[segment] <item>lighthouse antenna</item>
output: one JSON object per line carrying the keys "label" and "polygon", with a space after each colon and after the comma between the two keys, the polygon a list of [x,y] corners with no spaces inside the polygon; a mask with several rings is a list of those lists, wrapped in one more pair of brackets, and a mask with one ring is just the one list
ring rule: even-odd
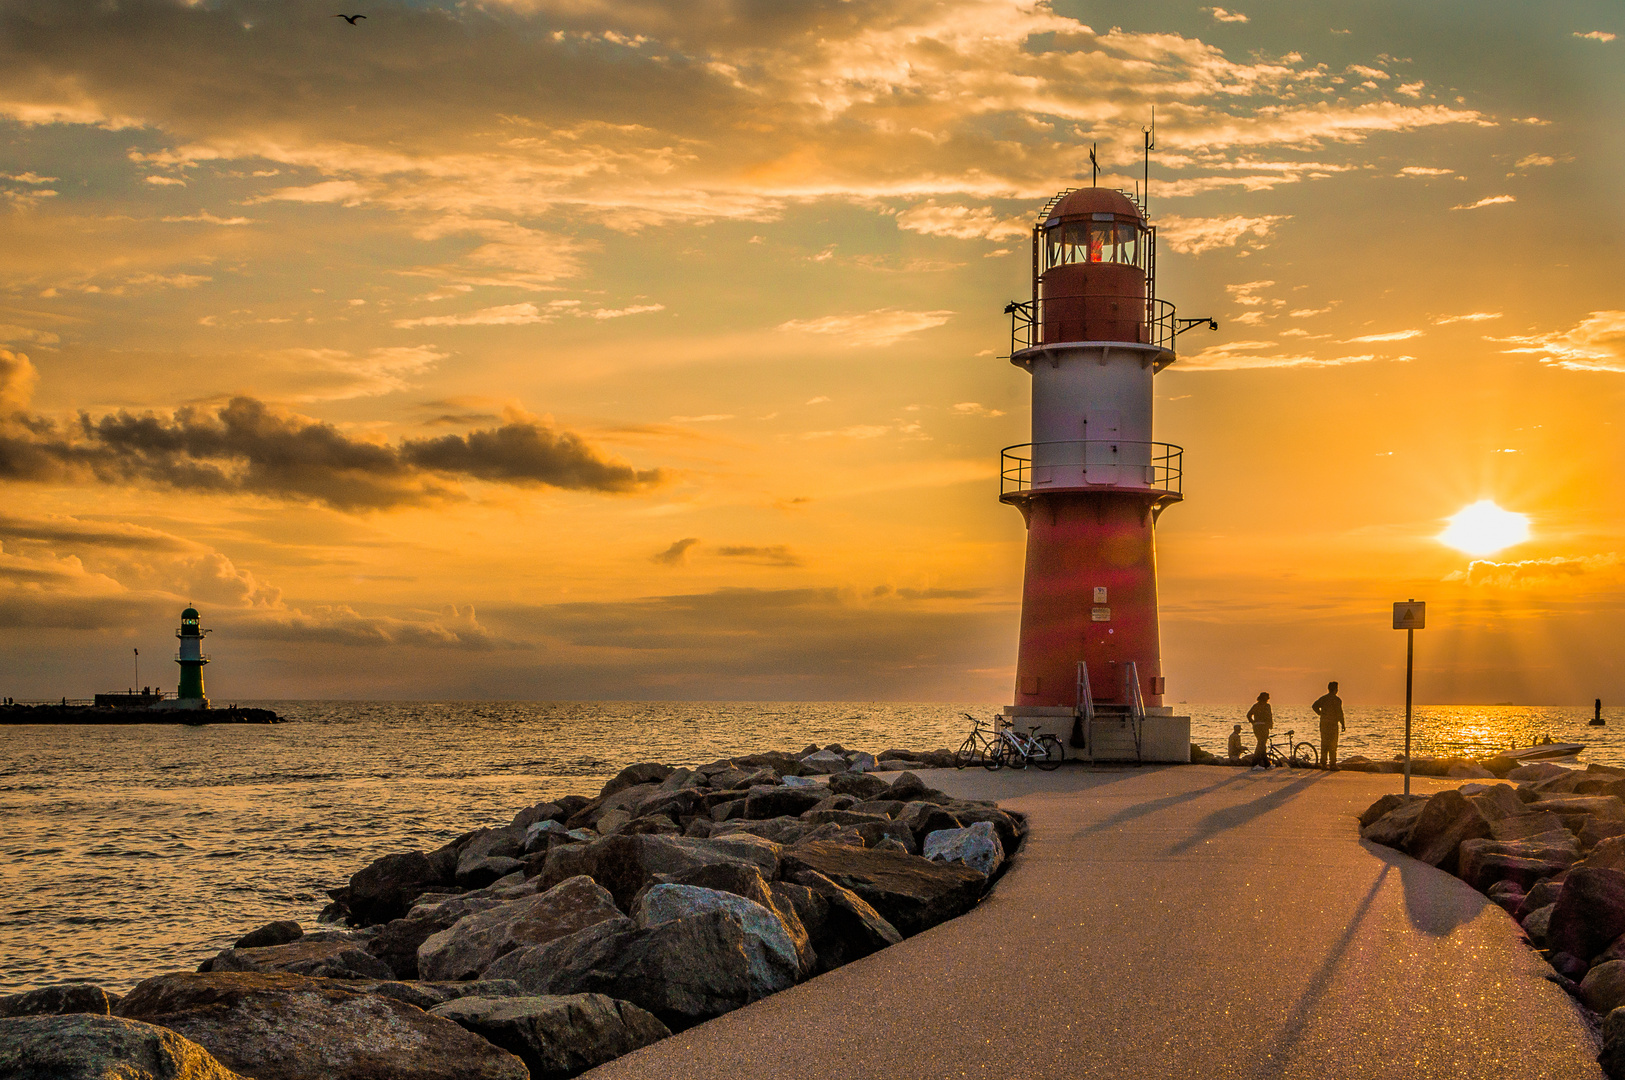
{"label": "lighthouse antenna", "polygon": [[1143,194],[1141,204],[1142,216],[1148,218],[1149,186],[1149,157],[1151,152],[1155,147],[1155,108],[1153,104],[1150,127],[1142,129],[1144,152],[1144,165]]}
{"label": "lighthouse antenna", "polygon": [[1091,146],[1089,153],[1089,158],[1091,165],[1091,187],[1098,187],[1098,173],[1099,169],[1097,156],[1098,146],[1098,142]]}

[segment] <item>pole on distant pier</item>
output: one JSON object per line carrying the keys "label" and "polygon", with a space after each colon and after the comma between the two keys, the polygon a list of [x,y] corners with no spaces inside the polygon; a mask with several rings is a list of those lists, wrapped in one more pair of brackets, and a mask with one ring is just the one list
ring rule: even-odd
{"label": "pole on distant pier", "polygon": [[134,661],[135,685],[140,686],[139,671],[139,648],[134,648]]}
{"label": "pole on distant pier", "polygon": [[1425,627],[1425,603],[1412,600],[1393,603],[1393,628],[1407,630],[1407,644],[1405,707],[1404,794],[1409,796],[1411,784],[1411,753],[1413,685],[1414,631]]}

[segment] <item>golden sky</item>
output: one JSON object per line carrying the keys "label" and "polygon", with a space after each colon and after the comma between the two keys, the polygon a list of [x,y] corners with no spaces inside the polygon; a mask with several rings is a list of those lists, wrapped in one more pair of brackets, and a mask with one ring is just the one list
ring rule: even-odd
{"label": "golden sky", "polygon": [[[211,628],[210,696],[1010,700],[1024,539],[1020,513],[997,502],[999,448],[1027,441],[1028,376],[1010,365],[1006,300],[1026,297],[1030,223],[1055,190],[1089,182],[1088,147],[1098,143],[1104,183],[1134,190],[1142,125],[1158,117],[1150,193],[1162,297],[1221,325],[1182,336],[1180,361],[1157,377],[1157,438],[1185,446],[1185,500],[1158,525],[1169,701],[1309,700],[1334,676],[1352,705],[1400,699],[1404,643],[1387,625],[1392,600],[1427,599],[1417,682],[1422,701],[1560,703],[1625,698],[1625,502],[1620,496],[1625,359],[1624,23],[1618,4],[1467,2],[1217,6],[970,0],[529,0],[355,4],[356,26],[307,0],[0,0],[0,680],[9,696],[78,696],[131,683],[131,649],[143,649],[142,681],[172,685],[176,616],[191,601]],[[1435,540],[1450,514],[1483,498],[1530,517],[1529,541],[1476,560]]]}

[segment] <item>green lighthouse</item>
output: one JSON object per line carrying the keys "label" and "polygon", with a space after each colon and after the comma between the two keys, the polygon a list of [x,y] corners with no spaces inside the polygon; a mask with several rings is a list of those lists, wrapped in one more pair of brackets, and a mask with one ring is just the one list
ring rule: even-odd
{"label": "green lighthouse", "polygon": [[204,692],[203,667],[210,659],[202,653],[203,635],[209,632],[200,628],[200,614],[194,607],[187,607],[181,614],[181,625],[175,634],[180,642],[176,660],[181,669],[175,707],[185,709],[205,709],[210,706]]}

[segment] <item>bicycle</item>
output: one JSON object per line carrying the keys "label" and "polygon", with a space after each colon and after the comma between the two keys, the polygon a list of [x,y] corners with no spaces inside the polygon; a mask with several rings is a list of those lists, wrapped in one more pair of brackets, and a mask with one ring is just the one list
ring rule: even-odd
{"label": "bicycle", "polygon": [[1015,769],[1024,769],[1030,760],[1042,771],[1053,771],[1064,761],[1064,748],[1056,736],[1049,733],[1038,734],[1038,725],[1031,725],[1026,736],[1016,732],[1014,720],[1006,720],[998,740],[998,752],[1002,762]]}
{"label": "bicycle", "polygon": [[1276,737],[1272,734],[1266,751],[1268,759],[1272,765],[1279,767],[1316,768],[1320,767],[1320,752],[1316,745],[1307,741],[1293,742],[1291,737],[1296,733],[1292,728],[1284,732],[1285,742],[1284,748],[1276,742]]}
{"label": "bicycle", "polygon": [[985,734],[982,721],[965,712],[965,718],[972,721],[973,729],[956,752],[954,758],[955,767],[962,770],[971,764],[981,764],[991,771],[1000,768],[1003,763],[999,755],[999,742],[996,736],[992,738]]}

